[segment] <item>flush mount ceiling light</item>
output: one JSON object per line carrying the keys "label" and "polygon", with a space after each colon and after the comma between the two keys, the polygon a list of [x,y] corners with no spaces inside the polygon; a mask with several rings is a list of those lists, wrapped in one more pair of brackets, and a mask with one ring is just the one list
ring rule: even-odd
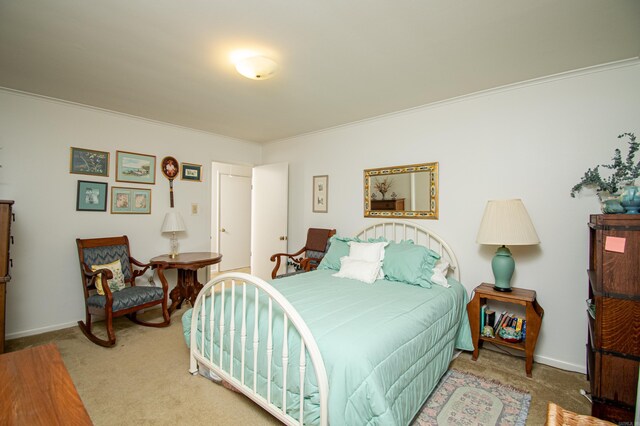
{"label": "flush mount ceiling light", "polygon": [[235,63],[236,70],[242,75],[250,79],[259,80],[265,80],[273,77],[278,68],[277,63],[267,57],[261,56],[253,56],[238,60]]}

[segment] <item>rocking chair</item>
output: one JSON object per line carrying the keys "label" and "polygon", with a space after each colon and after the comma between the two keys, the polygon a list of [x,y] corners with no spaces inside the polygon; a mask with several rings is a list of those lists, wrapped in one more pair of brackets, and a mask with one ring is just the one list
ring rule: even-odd
{"label": "rocking chair", "polygon": [[[136,286],[135,279],[144,274],[151,264],[142,263],[131,257],[129,242],[127,236],[116,237],[85,239],[76,239],[78,251],[85,302],[86,322],[78,321],[78,325],[87,338],[100,346],[109,347],[115,345],[116,339],[113,327],[113,318],[123,316],[137,324],[153,327],[165,327],[170,325],[170,317],[167,308],[167,297],[168,291],[167,284],[163,282],[162,287]],[[136,316],[139,311],[157,305],[161,305],[164,322],[152,323],[140,320]],[[108,338],[105,340],[95,335],[92,330],[92,317],[95,313],[106,316],[106,329]],[[122,275],[122,289],[118,290],[118,286],[113,283]],[[117,276],[114,281],[114,271]],[[107,265],[114,263],[118,266]],[[99,293],[101,289],[103,294]]]}
{"label": "rocking chair", "polygon": [[[272,279],[293,275],[298,273],[307,272],[316,269],[322,259],[328,250],[329,242],[329,238],[337,233],[335,229],[329,229],[309,228],[305,245],[302,249],[292,254],[282,253],[278,253],[271,256],[270,260],[276,264],[271,274]],[[297,271],[277,276],[277,275],[283,257],[287,259],[287,262],[292,264]]]}

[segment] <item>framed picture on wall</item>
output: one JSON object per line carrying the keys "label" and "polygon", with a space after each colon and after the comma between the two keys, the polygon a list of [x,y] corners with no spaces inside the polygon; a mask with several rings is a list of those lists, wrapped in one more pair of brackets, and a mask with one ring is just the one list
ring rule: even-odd
{"label": "framed picture on wall", "polygon": [[181,180],[200,182],[202,181],[201,175],[202,165],[194,164],[190,163],[186,163],[182,162],[182,169]]}
{"label": "framed picture on wall", "polygon": [[111,196],[111,214],[151,214],[151,190],[143,188],[112,187]]}
{"label": "framed picture on wall", "polygon": [[116,181],[123,182],[128,182],[150,184],[155,184],[156,162],[156,156],[150,155],[120,151],[116,151]]}
{"label": "framed picture on wall", "polygon": [[108,185],[106,182],[95,182],[78,180],[77,190],[76,211],[98,211],[105,212],[107,207]]}
{"label": "framed picture on wall", "polygon": [[318,176],[313,176],[313,212],[324,213],[328,213],[328,175],[322,175]]}
{"label": "framed picture on wall", "polygon": [[109,177],[109,152],[91,150],[82,148],[70,147],[70,173]]}

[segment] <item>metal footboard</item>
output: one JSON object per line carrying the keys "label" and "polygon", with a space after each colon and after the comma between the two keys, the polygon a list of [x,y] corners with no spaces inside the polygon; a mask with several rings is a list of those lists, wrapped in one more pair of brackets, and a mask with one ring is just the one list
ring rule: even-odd
{"label": "metal footboard", "polygon": [[[283,295],[262,279],[245,273],[227,273],[214,278],[203,287],[195,302],[191,320],[190,347],[190,372],[195,375],[199,368],[206,368],[254,401],[285,424],[294,425],[304,425],[305,380],[307,372],[307,358],[311,362],[319,395],[320,413],[320,425],[328,425],[328,394],[329,390],[327,374],[319,348],[307,325],[295,309]],[[287,407],[288,377],[290,361],[298,357],[299,382],[296,386],[299,390],[299,408]],[[280,374],[276,377],[273,372],[274,362],[274,312],[282,313],[282,348],[275,351],[281,354]],[[266,352],[259,355],[260,336],[259,305],[268,308],[267,325]],[[299,353],[290,353],[289,336],[293,327],[300,337]],[[259,386],[258,369],[266,361],[259,356],[266,356],[267,371],[260,374],[266,374],[266,391]],[[272,388],[280,385],[282,395],[275,398],[279,404],[274,402]],[[202,325],[202,332],[198,337],[197,328],[199,320]],[[246,377],[245,370],[253,371],[252,377]],[[253,307],[248,307],[247,298],[252,299]],[[248,331],[254,338],[248,342]],[[205,315],[211,305],[211,315]],[[253,321],[247,320],[252,313]],[[240,371],[234,370],[238,363]]]}

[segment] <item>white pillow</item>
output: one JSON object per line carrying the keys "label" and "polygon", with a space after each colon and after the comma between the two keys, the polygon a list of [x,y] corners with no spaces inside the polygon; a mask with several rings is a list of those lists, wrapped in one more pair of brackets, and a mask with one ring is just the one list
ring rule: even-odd
{"label": "white pillow", "polygon": [[361,260],[369,262],[378,262],[384,260],[384,248],[390,243],[386,242],[377,242],[369,243],[350,241],[348,243],[350,248],[349,257],[353,259]]}
{"label": "white pillow", "polygon": [[374,262],[370,262],[358,259],[354,259],[348,256],[345,256],[340,259],[341,263],[340,270],[331,276],[337,277],[350,278],[371,284],[377,279],[381,270],[381,261]]}
{"label": "white pillow", "polygon": [[[349,257],[353,259],[362,260],[368,262],[382,262],[384,258],[385,248],[390,242],[362,242],[350,241],[348,244],[350,248]],[[385,274],[382,268],[380,267],[377,279],[384,279]]]}
{"label": "white pillow", "polygon": [[432,283],[440,285],[447,288],[452,287],[448,284],[446,276],[448,272],[450,265],[447,261],[440,259],[433,268],[433,274],[431,278]]}

